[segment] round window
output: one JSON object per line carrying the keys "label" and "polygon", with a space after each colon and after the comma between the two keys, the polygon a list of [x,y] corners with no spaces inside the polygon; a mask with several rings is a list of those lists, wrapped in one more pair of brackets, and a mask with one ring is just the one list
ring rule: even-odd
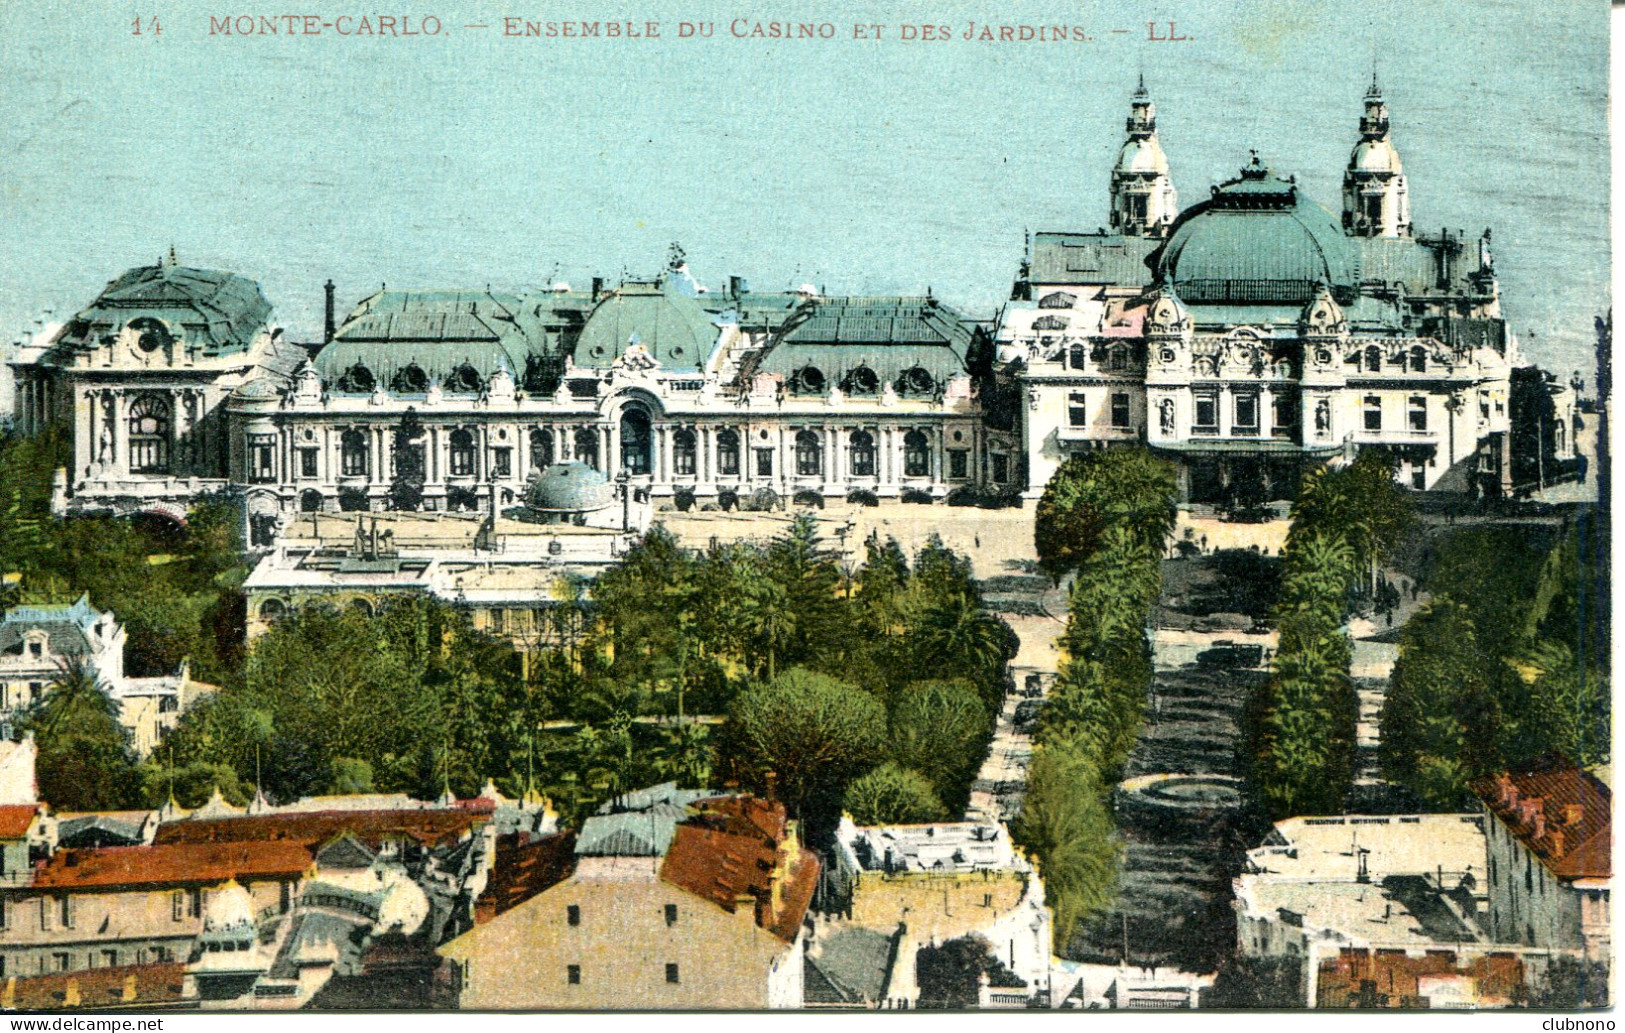
{"label": "round window", "polygon": [[1171,349],[1164,348],[1160,353],[1160,361],[1166,364],[1170,364],[1174,362],[1176,358],[1175,352]]}

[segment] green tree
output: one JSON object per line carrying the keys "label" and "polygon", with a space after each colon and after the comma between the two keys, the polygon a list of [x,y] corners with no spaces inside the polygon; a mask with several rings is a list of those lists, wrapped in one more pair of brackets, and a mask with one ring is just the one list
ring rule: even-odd
{"label": "green tree", "polygon": [[1057,940],[1064,943],[1079,921],[1108,908],[1115,894],[1119,845],[1105,798],[1109,790],[1092,764],[1068,750],[1042,746],[1035,751],[1021,811],[1012,829],[1015,839],[1033,854],[1046,887],[1046,898],[1053,911]]}
{"label": "green tree", "polygon": [[394,476],[391,481],[389,494],[391,509],[403,511],[415,511],[421,508],[426,477],[423,451],[418,442],[423,435],[423,430],[414,406],[408,406],[393,431]]}
{"label": "green tree", "polygon": [[851,782],[845,793],[844,809],[858,825],[915,824],[942,820],[949,814],[936,793],[930,780],[920,773],[888,762]]}
{"label": "green tree", "polygon": [[974,685],[963,679],[919,681],[908,685],[897,696],[890,710],[890,753],[897,766],[921,773],[951,810],[961,811],[968,800],[970,786],[986,754],[993,729],[993,718]]}
{"label": "green tree", "polygon": [[1035,542],[1041,568],[1058,583],[1098,550],[1108,526],[1122,527],[1159,556],[1175,524],[1177,491],[1172,469],[1144,448],[1098,450],[1070,457],[1054,474],[1039,501],[1035,515]]}
{"label": "green tree", "polygon": [[117,809],[135,801],[139,784],[128,733],[118,722],[119,706],[102,688],[94,671],[85,663],[68,663],[23,720],[24,728],[34,734],[38,750],[36,776],[40,796],[59,810]]}
{"label": "green tree", "polygon": [[886,716],[880,702],[858,688],[802,668],[793,668],[738,695],[730,712],[731,759],[739,768],[739,773],[757,792],[775,792],[784,802],[792,815],[833,824],[848,782],[883,758],[886,734]]}

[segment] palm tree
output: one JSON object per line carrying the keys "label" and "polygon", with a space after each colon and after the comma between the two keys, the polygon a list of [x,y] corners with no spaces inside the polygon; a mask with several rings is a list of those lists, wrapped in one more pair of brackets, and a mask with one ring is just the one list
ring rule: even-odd
{"label": "palm tree", "polygon": [[42,698],[34,704],[29,723],[45,737],[83,726],[89,721],[104,720],[117,724],[121,706],[102,687],[95,669],[83,659],[65,660],[59,661],[57,675]]}

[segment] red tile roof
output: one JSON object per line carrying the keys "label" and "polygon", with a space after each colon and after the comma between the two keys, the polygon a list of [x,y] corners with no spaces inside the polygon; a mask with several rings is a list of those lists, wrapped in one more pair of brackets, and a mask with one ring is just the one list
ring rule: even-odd
{"label": "red tile roof", "polygon": [[713,903],[731,913],[749,905],[757,924],[787,942],[793,941],[812,899],[820,867],[815,854],[803,849],[787,857],[787,823],[783,806],[746,796],[722,801],[702,802],[703,813],[677,826],[661,868],[660,878]]}
{"label": "red tile roof", "polygon": [[348,831],[375,850],[385,838],[408,837],[428,847],[462,840],[472,829],[488,820],[488,815],[460,808],[456,809],[418,809],[379,811],[325,811],[249,816],[204,820],[181,820],[160,825],[154,840],[156,844],[279,841],[318,845]]}
{"label": "red tile roof", "polygon": [[[182,963],[111,967],[83,971],[6,979],[0,986],[0,1005],[10,1010],[33,1011],[81,1011],[178,1005],[188,1000],[183,994],[186,965]],[[69,1004],[67,999],[70,982],[78,997],[77,1004]]]}
{"label": "red tile roof", "polygon": [[1320,963],[1316,1008],[1354,1008],[1365,1007],[1420,1008],[1420,979],[1432,976],[1458,976],[1474,979],[1479,1004],[1513,1004],[1525,982],[1525,969],[1521,959],[1511,954],[1478,955],[1462,965],[1452,951],[1430,951],[1421,956],[1410,956],[1402,952],[1346,948]]}
{"label": "red tile roof", "polygon": [[1565,761],[1553,760],[1471,781],[1471,788],[1487,809],[1559,879],[1611,878],[1611,791],[1595,777]]}
{"label": "red tile roof", "polygon": [[38,805],[25,804],[0,806],[0,839],[14,840],[24,838],[32,825],[40,809]]}
{"label": "red tile roof", "polygon": [[271,842],[238,842],[60,850],[35,869],[32,887],[42,889],[123,890],[185,885],[214,885],[233,879],[240,881],[296,878],[310,869],[313,863],[310,851],[299,843]]}
{"label": "red tile roof", "polygon": [[475,902],[475,923],[481,924],[541,893],[567,878],[573,872],[575,832],[567,831],[524,842],[520,833],[501,836],[496,841],[492,868],[486,889]]}

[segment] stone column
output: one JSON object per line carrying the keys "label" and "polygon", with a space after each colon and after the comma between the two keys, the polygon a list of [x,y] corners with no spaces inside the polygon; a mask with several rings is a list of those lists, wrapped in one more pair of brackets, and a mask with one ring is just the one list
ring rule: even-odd
{"label": "stone column", "polygon": [[669,480],[670,466],[668,456],[668,447],[670,436],[669,428],[662,426],[653,429],[655,454],[652,472],[656,481],[663,482]]}
{"label": "stone column", "polygon": [[101,417],[98,391],[88,389],[82,392],[76,392],[74,444],[74,468],[81,474],[88,473],[90,466],[96,462]]}
{"label": "stone column", "polygon": [[1229,438],[1233,431],[1232,410],[1233,399],[1229,385],[1223,385],[1218,389],[1217,400],[1218,410],[1219,438]]}
{"label": "stone column", "polygon": [[1274,393],[1270,387],[1266,386],[1259,393],[1259,412],[1258,416],[1259,432],[1262,438],[1267,439],[1272,438],[1274,426],[1273,413]]}
{"label": "stone column", "polygon": [[128,395],[121,390],[114,394],[114,453],[109,473],[116,476],[126,474],[129,466],[129,423],[128,419],[129,401]]}

